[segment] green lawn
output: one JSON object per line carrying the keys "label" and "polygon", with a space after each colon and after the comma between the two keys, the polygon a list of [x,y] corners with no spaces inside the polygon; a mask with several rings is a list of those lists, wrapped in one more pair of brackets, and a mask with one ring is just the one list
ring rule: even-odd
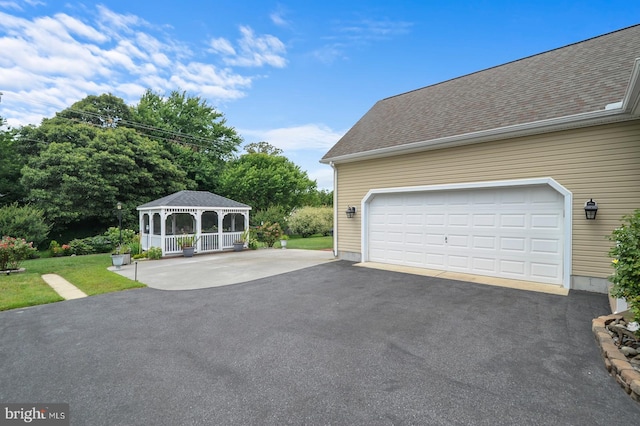
{"label": "green lawn", "polygon": [[[293,236],[289,238],[287,244],[287,248],[294,249],[322,250],[328,250],[332,249],[333,245],[333,236],[314,236],[306,238],[303,238],[299,236]],[[280,247],[279,240],[274,247]]]}
{"label": "green lawn", "polygon": [[44,258],[25,261],[22,265],[27,272],[0,276],[0,311],[10,309],[55,302],[63,299],[41,279],[41,275],[51,273],[60,275],[88,295],[93,295],[133,288],[144,287],[144,285],[121,276],[106,269],[112,262],[109,254],[83,256]]}

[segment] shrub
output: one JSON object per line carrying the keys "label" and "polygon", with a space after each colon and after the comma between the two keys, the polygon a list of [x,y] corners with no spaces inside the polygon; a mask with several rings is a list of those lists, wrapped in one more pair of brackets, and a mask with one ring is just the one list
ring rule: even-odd
{"label": "shrub", "polygon": [[45,223],[44,216],[44,211],[30,205],[20,206],[16,203],[11,204],[0,208],[0,235],[9,235],[19,238],[23,238],[27,241],[31,241],[36,246],[46,240],[50,230],[51,226]]}
{"label": "shrub", "polygon": [[85,255],[97,253],[91,243],[91,237],[88,238],[80,239],[75,239],[69,242],[71,253],[78,255]]}
{"label": "shrub", "polygon": [[305,238],[315,234],[320,233],[327,236],[331,231],[333,227],[333,212],[331,207],[305,207],[294,211],[289,220],[289,228],[293,234],[298,234]]}
{"label": "shrub", "polygon": [[148,251],[147,252],[147,257],[150,259],[156,260],[161,258],[162,256],[162,249],[159,247],[150,247]]}
{"label": "shrub", "polygon": [[251,220],[257,227],[266,223],[278,223],[283,230],[288,230],[288,221],[289,213],[284,207],[280,206],[270,206],[265,210],[257,212],[251,216]]}
{"label": "shrub", "polygon": [[21,262],[32,255],[37,251],[33,246],[32,242],[27,243],[25,239],[21,239],[5,236],[0,241],[0,270],[14,270],[19,269]]}
{"label": "shrub", "polygon": [[[111,227],[102,235],[111,242],[110,250],[114,248],[120,243],[120,229],[117,227]],[[130,245],[135,242],[138,241],[138,237],[135,231],[130,229],[126,229],[122,228],[122,244]]]}
{"label": "shrub", "polygon": [[256,227],[256,232],[255,230],[257,240],[264,243],[269,247],[273,247],[274,243],[279,240],[281,235],[283,234],[282,229],[278,223],[272,223],[268,222],[263,225]]}
{"label": "shrub", "polygon": [[615,245],[609,252],[614,270],[614,274],[608,278],[613,284],[611,291],[612,296],[626,299],[632,313],[636,322],[640,322],[640,208],[631,215],[624,216],[622,225],[614,230],[609,238]]}

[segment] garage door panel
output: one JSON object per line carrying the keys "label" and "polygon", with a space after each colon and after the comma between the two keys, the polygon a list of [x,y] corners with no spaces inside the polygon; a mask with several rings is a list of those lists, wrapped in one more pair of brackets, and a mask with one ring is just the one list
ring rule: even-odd
{"label": "garage door panel", "polygon": [[369,258],[373,261],[385,262],[518,279],[562,284],[563,238],[563,215],[564,197],[548,186],[499,188],[414,193],[401,195],[387,194],[376,195],[369,204]]}
{"label": "garage door panel", "polygon": [[539,263],[531,262],[531,275],[536,278],[540,280],[545,280],[554,279],[558,275],[559,271],[559,265],[555,264],[551,264]]}
{"label": "garage door panel", "polygon": [[474,227],[480,227],[495,228],[497,219],[495,214],[494,213],[490,214],[472,214],[472,222]]}
{"label": "garage door panel", "polygon": [[447,261],[449,268],[453,270],[468,270],[470,267],[470,258],[467,256],[449,255]]}
{"label": "garage door panel", "polygon": [[500,243],[500,250],[515,251],[522,253],[525,251],[526,245],[526,239],[522,237],[502,237],[499,239]]}
{"label": "garage door panel", "polygon": [[454,248],[468,248],[469,246],[469,239],[470,239],[468,235],[458,235],[452,234],[454,235],[450,235],[446,238],[448,247]]}
{"label": "garage door panel", "polygon": [[475,257],[473,260],[473,268],[475,272],[482,273],[489,273],[494,274],[498,272],[496,267],[497,263],[496,259],[491,258],[487,258]]}
{"label": "garage door panel", "polygon": [[531,229],[560,229],[562,221],[558,215],[552,214],[531,214]]}
{"label": "garage door panel", "polygon": [[524,261],[506,260],[499,260],[499,264],[500,268],[499,271],[504,274],[509,274],[516,277],[522,277],[518,279],[520,279],[525,276],[526,267],[526,263]]}
{"label": "garage door panel", "polygon": [[556,239],[543,239],[531,238],[531,253],[536,254],[546,254],[557,255],[561,253],[561,243]]}
{"label": "garage door panel", "polygon": [[472,241],[472,247],[475,249],[492,249],[492,250],[496,248],[496,237],[492,236],[482,236],[474,235]]}

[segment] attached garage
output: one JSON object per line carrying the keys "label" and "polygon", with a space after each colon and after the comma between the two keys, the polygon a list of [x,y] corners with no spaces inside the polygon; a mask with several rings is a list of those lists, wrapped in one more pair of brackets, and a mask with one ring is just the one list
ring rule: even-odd
{"label": "attached garage", "polygon": [[570,234],[564,232],[567,228],[565,210],[571,208],[571,194],[551,179],[485,183],[414,188],[391,188],[371,191],[364,200],[364,261],[393,264],[561,285],[569,283],[570,261],[565,266],[565,253],[570,246]]}
{"label": "attached garage", "polygon": [[[621,218],[640,206],[640,24],[628,28],[377,101],[320,160],[334,170],[334,250],[339,259],[433,275],[496,282],[526,281],[540,283],[545,290],[560,285],[565,289],[607,292],[611,267],[609,234],[621,224]],[[594,201],[599,206],[595,220],[586,217],[584,203]]]}

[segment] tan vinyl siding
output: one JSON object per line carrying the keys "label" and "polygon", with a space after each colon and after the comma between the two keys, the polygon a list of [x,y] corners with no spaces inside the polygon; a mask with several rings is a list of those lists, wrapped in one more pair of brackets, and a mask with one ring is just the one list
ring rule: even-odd
{"label": "tan vinyl siding", "polygon": [[[360,202],[370,189],[516,179],[551,177],[573,193],[573,275],[606,278],[611,272],[607,253],[611,245],[607,237],[620,223],[620,218],[640,207],[640,122],[634,121],[509,140],[478,144],[336,165],[338,172],[337,200],[338,216],[338,252],[361,252],[361,221]],[[599,208],[596,221],[585,221],[583,205],[590,197],[597,201]],[[358,213],[354,219],[347,219],[345,212],[347,205],[357,205]]]}

